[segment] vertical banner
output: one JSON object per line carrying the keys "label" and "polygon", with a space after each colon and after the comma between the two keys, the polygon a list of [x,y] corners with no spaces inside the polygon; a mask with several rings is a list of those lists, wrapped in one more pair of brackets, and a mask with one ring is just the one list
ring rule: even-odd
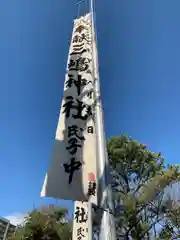
{"label": "vertical banner", "polygon": [[73,240],[88,240],[88,204],[89,203],[85,202],[76,201],[74,205],[74,209],[73,224]]}
{"label": "vertical banner", "polygon": [[91,18],[90,14],[88,14],[74,21],[74,25],[67,66],[67,72],[65,77],[64,94],[60,112],[60,117],[58,123],[50,168],[46,174],[44,184],[42,189],[41,196],[78,201],[87,201],[88,199],[95,204],[97,204],[97,190],[96,145],[96,136],[94,118],[94,106],[95,102],[94,93],[94,80],[92,76],[92,55]]}

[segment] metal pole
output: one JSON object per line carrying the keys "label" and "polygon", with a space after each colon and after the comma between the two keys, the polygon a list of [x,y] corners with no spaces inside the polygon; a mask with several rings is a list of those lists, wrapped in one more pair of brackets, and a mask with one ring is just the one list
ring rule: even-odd
{"label": "metal pole", "polygon": [[104,210],[102,216],[100,230],[100,234],[99,239],[102,240],[115,240],[116,238],[114,219],[113,215],[109,212],[109,208],[110,206],[112,211],[113,210],[112,205],[113,207],[112,201],[111,190],[108,182],[109,168],[109,163],[107,155],[106,144],[106,142],[104,130],[103,113],[101,101],[100,96],[100,85],[98,69],[98,58],[97,51],[96,47],[94,43],[96,42],[95,30],[94,21],[94,11],[93,0],[90,0],[91,23],[92,35],[92,43],[93,67],[93,71],[95,83],[95,97],[96,101],[95,106],[96,124],[97,144],[97,154],[99,173],[98,171],[100,182],[100,190],[102,194],[101,204],[101,208],[105,209]]}

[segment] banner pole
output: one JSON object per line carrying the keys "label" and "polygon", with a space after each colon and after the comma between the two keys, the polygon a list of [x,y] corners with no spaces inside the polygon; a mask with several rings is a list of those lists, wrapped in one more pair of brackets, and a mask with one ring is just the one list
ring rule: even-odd
{"label": "banner pole", "polygon": [[91,25],[92,33],[92,54],[93,70],[95,85],[95,101],[96,99],[95,106],[96,125],[97,143],[97,151],[98,169],[98,173],[100,182],[99,183],[100,187],[101,199],[101,209],[103,209],[101,221],[100,230],[99,240],[116,240],[115,224],[114,220],[113,211],[112,193],[111,188],[109,181],[109,163],[107,154],[105,134],[104,131],[104,125],[102,105],[100,95],[100,84],[98,66],[98,56],[97,49],[95,45],[96,43],[97,45],[95,29],[94,12],[94,0],[90,0]]}

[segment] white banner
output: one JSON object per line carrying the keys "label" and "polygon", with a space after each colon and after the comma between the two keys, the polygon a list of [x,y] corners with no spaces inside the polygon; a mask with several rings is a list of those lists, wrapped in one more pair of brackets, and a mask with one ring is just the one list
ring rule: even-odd
{"label": "white banner", "polygon": [[87,202],[83,202],[77,201],[74,203],[74,207],[73,224],[73,240],[88,240],[88,204]]}
{"label": "white banner", "polygon": [[52,161],[49,169],[46,175],[41,194],[41,196],[73,200],[85,201],[90,197],[93,203],[97,204],[97,184],[96,161],[96,137],[94,119],[94,81],[92,75],[92,47],[90,14],[75,20],[74,25],[68,60],[66,77],[65,78],[64,93],[56,135],[52,157]]}

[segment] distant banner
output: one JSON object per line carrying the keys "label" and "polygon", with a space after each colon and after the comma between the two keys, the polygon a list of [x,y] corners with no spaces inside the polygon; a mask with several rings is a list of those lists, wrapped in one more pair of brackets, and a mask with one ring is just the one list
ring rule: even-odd
{"label": "distant banner", "polygon": [[76,201],[74,205],[74,209],[73,224],[73,236],[72,240],[88,240],[88,204],[89,203],[85,202]]}
{"label": "distant banner", "polygon": [[41,196],[46,197],[50,197],[62,199],[85,201],[90,198],[93,203],[97,205],[97,189],[96,156],[96,136],[94,120],[94,106],[95,102],[94,91],[94,80],[92,74],[93,69],[92,64],[92,39],[90,14],[85,15],[85,16],[75,20],[69,54],[64,89],[64,96],[61,107],[60,116],[57,128],[56,135],[52,157],[52,161],[49,169],[45,177],[44,185],[42,189]]}

